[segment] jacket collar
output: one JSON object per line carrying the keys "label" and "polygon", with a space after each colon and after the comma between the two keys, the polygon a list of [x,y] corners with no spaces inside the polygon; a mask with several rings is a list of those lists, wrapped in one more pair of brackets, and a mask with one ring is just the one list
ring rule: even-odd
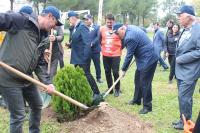
{"label": "jacket collar", "polygon": [[[34,15],[29,15],[29,21],[30,21],[37,27],[39,35],[39,38],[40,38],[40,30],[37,17],[35,15],[33,16]],[[40,39],[39,39],[39,40],[40,40]]]}

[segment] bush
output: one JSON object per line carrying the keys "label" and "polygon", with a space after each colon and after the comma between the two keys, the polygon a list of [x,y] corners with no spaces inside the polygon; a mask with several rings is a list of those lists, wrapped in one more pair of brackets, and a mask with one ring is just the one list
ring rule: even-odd
{"label": "bush", "polygon": [[[92,102],[92,91],[82,69],[78,67],[76,68],[75,68],[71,66],[67,66],[62,69],[60,69],[54,79],[54,84],[57,90],[58,91],[86,105],[90,106]],[[59,121],[73,120],[78,117],[79,117],[81,113],[81,109],[75,105],[72,104],[66,101],[59,97],[55,96],[54,98],[53,96],[53,107],[56,112],[57,112],[58,116],[59,117],[57,117]]]}

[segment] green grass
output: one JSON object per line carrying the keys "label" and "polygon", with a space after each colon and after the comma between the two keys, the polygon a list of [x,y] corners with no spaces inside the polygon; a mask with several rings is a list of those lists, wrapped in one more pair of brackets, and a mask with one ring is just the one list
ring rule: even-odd
{"label": "green grass", "polygon": [[[138,112],[142,107],[143,106],[130,106],[126,104],[133,96],[134,86],[134,79],[135,65],[133,65],[127,73],[125,77],[122,79],[121,84],[122,95],[120,97],[116,98],[112,95],[110,95],[106,98],[106,102],[110,103],[109,104],[123,112],[127,112],[131,114],[136,116],[142,120],[146,122],[152,123],[155,133],[181,133],[184,131],[180,131],[174,130],[171,126],[171,122],[178,119],[179,117],[179,111],[177,95],[177,90],[176,81],[171,85],[168,84],[168,80],[169,70],[167,71],[162,71],[162,68],[158,65],[154,76],[153,85],[153,112],[149,113],[145,115],[139,115]],[[41,127],[42,133],[58,133],[62,129],[61,128],[60,124],[49,120],[50,121],[41,123]],[[199,90],[200,82],[198,82],[194,93],[193,100],[193,120],[195,121],[197,117],[198,113],[200,109],[200,97]],[[7,133],[9,128],[8,123],[8,116],[9,118],[8,112],[3,109],[0,108],[0,114],[3,114],[3,117],[0,117],[0,131],[3,133]],[[100,88],[101,92],[104,92],[107,88],[104,71],[103,66],[102,67],[102,78],[105,82],[102,84],[98,84],[99,88]],[[28,132],[28,123],[26,120],[25,124],[24,129],[25,127],[25,132]],[[95,78],[95,76],[94,65],[92,64],[91,71]],[[69,59],[65,59],[65,63],[69,65]],[[122,58],[121,65],[123,62],[123,56]]]}
{"label": "green grass", "polygon": [[[152,123],[155,131],[155,133],[183,133],[173,129],[171,125],[171,121],[178,120],[179,116],[179,111],[177,95],[177,90],[176,81],[174,80],[173,84],[169,85],[168,80],[169,70],[167,71],[162,71],[162,68],[158,65],[154,76],[153,85],[153,112],[149,113],[146,115],[139,115],[138,112],[142,107],[143,106],[132,106],[125,104],[130,100],[131,100],[133,96],[134,86],[134,76],[135,66],[132,66],[128,71],[125,77],[122,79],[121,84],[122,94],[120,97],[116,98],[112,95],[106,98],[106,100],[109,104],[123,112],[131,113],[131,114],[135,115],[144,121]],[[196,84],[196,89],[194,93],[193,117],[194,122],[195,121],[197,117],[198,113],[200,109],[199,104],[200,104],[199,100],[200,100],[199,90],[200,82],[198,82],[197,86]],[[99,86],[101,89],[101,91],[105,91],[106,87],[105,82],[103,85]],[[102,70],[103,80],[106,81],[105,78],[104,73],[102,68]],[[92,71],[93,75],[95,75],[94,71]],[[91,70],[94,70],[93,66]],[[123,62],[122,60],[121,65]]]}

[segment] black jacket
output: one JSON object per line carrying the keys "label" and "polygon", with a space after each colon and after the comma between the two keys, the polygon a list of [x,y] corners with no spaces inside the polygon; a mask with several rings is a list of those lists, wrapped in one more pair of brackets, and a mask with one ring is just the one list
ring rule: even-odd
{"label": "black jacket", "polygon": [[169,54],[170,55],[175,55],[177,42],[179,37],[179,33],[179,32],[174,35],[172,34],[174,33],[170,33],[166,36],[165,43],[167,51]]}
{"label": "black jacket", "polygon": [[70,63],[75,65],[79,64],[77,65],[84,64],[88,64],[89,60],[90,62],[91,52],[91,46],[89,36],[89,29],[85,26],[83,22],[80,21],[74,29],[71,36],[71,59]]}
{"label": "black jacket", "polygon": [[[35,17],[32,17],[26,14],[14,13],[0,13],[0,31],[5,31],[7,32],[4,40],[0,49],[0,61],[2,61],[7,64],[26,74],[31,76],[33,71],[35,71],[35,72],[38,77],[40,81],[46,84],[50,84],[51,82],[48,74],[46,73],[42,73],[38,64],[38,60],[40,55],[41,55],[42,47],[48,43],[40,43],[40,32],[38,23]],[[23,87],[27,86],[31,84],[30,82],[24,79],[1,67],[0,68],[0,86],[9,87]]]}

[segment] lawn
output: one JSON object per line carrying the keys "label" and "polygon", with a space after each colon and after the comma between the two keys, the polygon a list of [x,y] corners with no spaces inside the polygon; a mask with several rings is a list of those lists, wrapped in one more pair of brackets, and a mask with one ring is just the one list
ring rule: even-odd
{"label": "lawn", "polygon": [[[116,98],[112,95],[108,96],[105,101],[109,103],[109,104],[123,112],[127,112],[138,117],[140,119],[147,122],[152,123],[155,133],[181,133],[184,131],[180,131],[174,130],[171,126],[171,122],[178,119],[179,118],[179,114],[177,94],[177,90],[176,81],[174,80],[173,84],[168,84],[168,80],[169,70],[165,71],[162,71],[162,68],[158,65],[154,76],[153,85],[153,112],[149,113],[145,115],[139,115],[138,112],[142,107],[143,106],[131,106],[126,104],[128,101],[132,99],[134,90],[134,77],[135,65],[132,65],[130,69],[127,73],[125,77],[121,80],[121,86],[122,94],[120,97]],[[49,120],[49,121],[41,123],[41,127],[42,133],[59,133],[60,129],[60,124]],[[200,87],[200,83],[199,81],[194,92],[193,111],[193,120],[195,121],[197,117],[198,113],[200,109],[200,96],[199,91]],[[1,113],[0,122],[0,132],[3,133],[7,133],[8,131],[8,118],[9,116],[7,111],[1,108],[0,109],[0,115]],[[98,84],[99,88],[100,88],[101,92],[103,92],[107,89],[103,66],[102,68],[102,78],[104,82],[103,84]],[[24,129],[25,127],[25,132],[29,132],[28,131],[27,127],[28,123],[26,120],[25,124]],[[93,75],[94,75],[95,78],[95,73],[93,65],[93,63],[91,69]],[[66,65],[69,64],[69,59],[65,57],[65,61]],[[123,54],[121,64],[122,66],[124,56]],[[69,51],[70,50],[65,50],[65,52]]]}

